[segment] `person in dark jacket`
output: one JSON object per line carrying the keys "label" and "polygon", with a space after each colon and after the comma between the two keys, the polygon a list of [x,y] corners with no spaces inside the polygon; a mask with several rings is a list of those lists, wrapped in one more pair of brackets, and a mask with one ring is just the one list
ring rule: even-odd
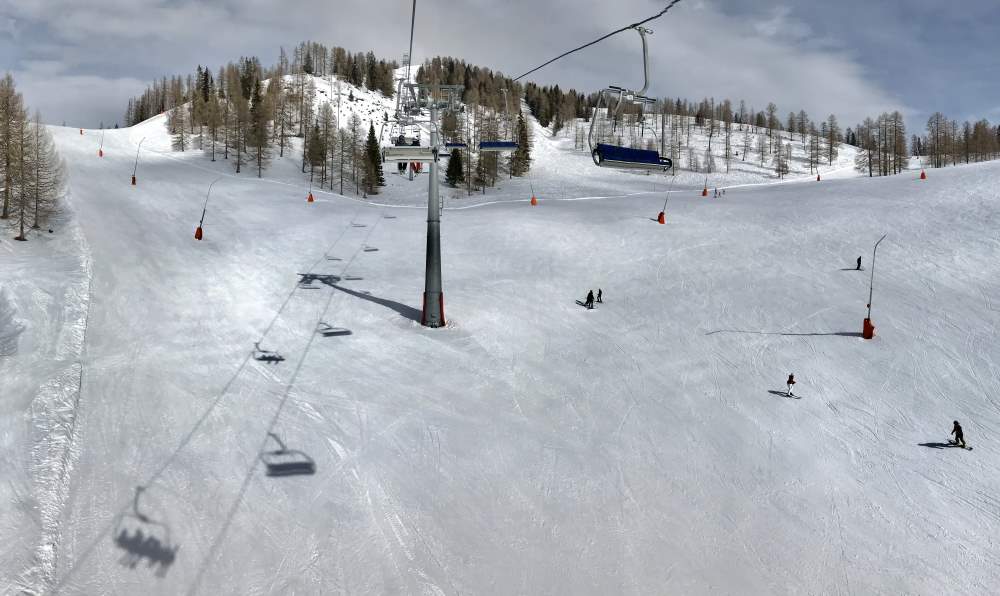
{"label": "person in dark jacket", "polygon": [[595,299],[593,291],[589,290],[586,298],[584,306],[590,309],[594,309],[594,303]]}
{"label": "person in dark jacket", "polygon": [[596,301],[597,303],[601,303],[603,302],[602,297],[602,289],[600,288],[599,287],[598,292],[596,297]]}
{"label": "person in dark jacket", "polygon": [[951,432],[951,434],[955,435],[955,439],[954,444],[959,445],[965,449],[966,445],[964,438],[963,430],[961,426],[957,420],[953,422],[953,429]]}
{"label": "person in dark jacket", "polygon": [[857,259],[857,265],[856,270],[861,270],[861,266],[862,258],[860,255]]}
{"label": "person in dark jacket", "polygon": [[789,397],[794,396],[792,389],[793,385],[795,384],[794,375],[790,373],[786,382],[787,384],[787,393]]}

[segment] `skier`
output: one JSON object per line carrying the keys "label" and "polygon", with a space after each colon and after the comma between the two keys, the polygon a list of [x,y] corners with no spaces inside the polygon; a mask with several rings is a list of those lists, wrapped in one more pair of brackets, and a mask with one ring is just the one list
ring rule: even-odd
{"label": "skier", "polygon": [[957,420],[953,422],[953,429],[950,434],[955,435],[955,439],[954,444],[966,448],[966,445],[962,428]]}
{"label": "skier", "polygon": [[589,289],[584,306],[589,309],[594,309],[594,303],[595,299],[593,291]]}
{"label": "skier", "polygon": [[795,383],[794,374],[790,373],[786,382],[787,384],[787,393],[789,397],[793,397],[794,395],[792,392],[792,387]]}
{"label": "skier", "polygon": [[600,288],[599,287],[597,295],[596,300],[597,303],[601,303],[603,302],[602,297],[602,289]]}
{"label": "skier", "polygon": [[861,266],[862,258],[860,255],[857,259],[857,265],[856,270],[860,271],[861,270]]}

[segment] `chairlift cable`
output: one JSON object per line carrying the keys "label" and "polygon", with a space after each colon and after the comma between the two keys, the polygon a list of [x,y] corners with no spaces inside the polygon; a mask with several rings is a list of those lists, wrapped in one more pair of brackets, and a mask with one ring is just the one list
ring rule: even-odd
{"label": "chairlift cable", "polygon": [[408,85],[410,82],[410,67],[413,60],[412,53],[415,23],[416,0],[413,0],[411,18],[411,26],[409,47],[409,51],[407,55],[406,82]]}
{"label": "chairlift cable", "polygon": [[652,16],[641,21],[626,26],[616,30],[588,43],[568,51],[520,75],[511,81],[515,82],[535,72],[556,61],[576,52],[596,44],[617,34],[628,30],[637,28],[644,24],[659,18],[682,0],[672,0],[663,10]]}

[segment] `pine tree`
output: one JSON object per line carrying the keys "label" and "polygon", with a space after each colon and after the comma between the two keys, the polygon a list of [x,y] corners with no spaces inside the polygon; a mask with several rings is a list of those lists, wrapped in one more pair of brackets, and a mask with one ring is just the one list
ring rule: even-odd
{"label": "pine tree", "polygon": [[17,144],[15,135],[17,122],[25,119],[26,115],[21,94],[16,91],[13,78],[8,72],[0,82],[0,169],[3,173],[3,201],[0,219],[9,219],[14,191],[14,182],[15,166],[17,158]]}
{"label": "pine tree", "polygon": [[310,181],[312,181],[317,166],[322,167],[326,160],[326,143],[322,133],[318,122],[311,128],[308,145],[307,158],[310,168]]}
{"label": "pine tree", "polygon": [[246,141],[248,148],[252,153],[252,157],[258,169],[258,178],[262,177],[262,172],[270,158],[270,139],[269,122],[267,118],[269,110],[266,104],[266,99],[261,92],[261,84],[258,79],[254,84],[251,99],[248,130],[246,136]]}
{"label": "pine tree", "polygon": [[515,133],[517,139],[518,147],[512,154],[511,161],[511,172],[512,176],[523,176],[530,170],[531,160],[531,142],[527,125],[524,118],[523,112],[519,111],[518,116]]}
{"label": "pine tree", "polygon": [[369,132],[364,147],[364,183],[365,189],[368,194],[377,194],[377,187],[385,185],[380,149],[375,133],[373,124],[370,124]]}
{"label": "pine tree", "polygon": [[446,172],[446,183],[453,188],[465,181],[465,177],[463,167],[462,153],[460,149],[456,148],[451,151]]}
{"label": "pine tree", "polygon": [[65,167],[55,150],[50,134],[41,122],[40,114],[36,112],[32,128],[33,138],[31,145],[34,153],[31,162],[33,169],[31,176],[32,201],[34,210],[32,228],[38,230],[57,209],[57,202],[62,193],[65,180]]}
{"label": "pine tree", "polygon": [[175,107],[171,110],[168,116],[166,125],[171,132],[171,146],[174,151],[186,151],[188,147],[188,143],[187,122],[188,112],[183,105]]}

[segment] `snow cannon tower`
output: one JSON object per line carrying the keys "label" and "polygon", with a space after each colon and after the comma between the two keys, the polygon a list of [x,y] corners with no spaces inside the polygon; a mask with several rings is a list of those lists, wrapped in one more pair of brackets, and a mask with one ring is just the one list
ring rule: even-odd
{"label": "snow cannon tower", "polygon": [[869,300],[866,306],[868,310],[867,315],[863,322],[862,338],[867,339],[873,339],[875,334],[875,328],[871,320],[871,308],[873,292],[873,285],[875,266],[875,258],[877,253],[877,249],[880,243],[885,239],[886,235],[883,235],[875,244],[873,252],[871,278],[870,279],[870,289]]}

